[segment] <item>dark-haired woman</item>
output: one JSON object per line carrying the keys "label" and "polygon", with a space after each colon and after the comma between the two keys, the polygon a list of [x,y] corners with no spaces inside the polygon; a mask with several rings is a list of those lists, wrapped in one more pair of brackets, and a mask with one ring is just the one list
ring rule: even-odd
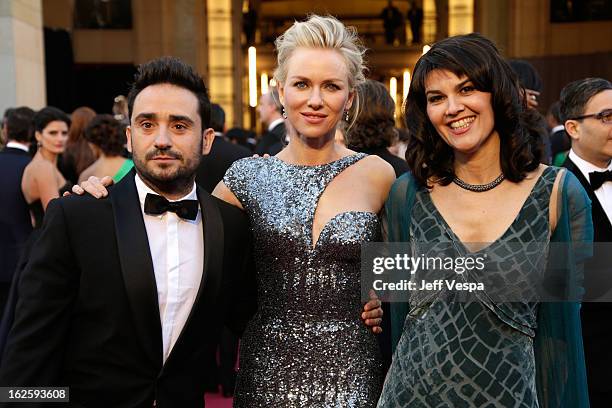
{"label": "dark-haired woman", "polygon": [[86,180],[91,176],[95,176],[100,178],[110,174],[115,183],[119,181],[133,168],[133,161],[122,156],[126,142],[126,138],[122,124],[112,116],[107,114],[102,114],[95,117],[85,130],[85,139],[89,142],[92,149],[100,157],[79,175],[79,182]]}
{"label": "dark-haired woman", "polygon": [[38,148],[32,160],[24,170],[22,178],[22,191],[28,203],[33,220],[34,228],[40,227],[45,210],[49,201],[60,196],[65,191],[70,189],[71,183],[67,182],[58,169],[58,156],[63,153],[68,139],[68,133],[71,122],[68,116],[59,109],[52,107],[45,107],[34,115],[35,136]]}
{"label": "dark-haired woman", "polygon": [[[539,164],[540,148],[525,101],[509,66],[500,56],[494,44],[480,35],[472,34],[447,39],[438,43],[417,62],[406,106],[406,119],[411,136],[406,158],[411,171],[396,181],[386,204],[390,241],[406,242],[415,254],[431,250],[431,244],[447,245],[456,256],[468,257],[489,254],[483,275],[473,271],[458,275],[451,271],[451,279],[470,281],[506,277],[500,272],[512,270],[520,260],[525,260],[515,284],[533,281],[546,270],[552,254],[547,249],[551,242],[591,242],[590,201],[574,176],[560,169]],[[378,407],[588,407],[578,303],[543,303],[527,297],[509,303],[496,298],[491,287],[469,295],[459,303],[459,294],[443,288],[432,292],[411,292],[405,315],[400,319],[392,313],[401,334]],[[578,289],[580,252],[563,265],[568,288]]]}
{"label": "dark-haired woman", "polygon": [[93,151],[91,147],[84,138],[84,132],[87,126],[96,115],[96,112],[91,108],[83,106],[74,110],[70,116],[71,124],[68,135],[68,139],[65,150],[60,159],[58,166],[63,175],[72,183],[77,183],[79,176],[83,170],[90,166],[97,158],[98,154]]}
{"label": "dark-haired woman", "polygon": [[395,104],[385,86],[380,82],[368,79],[357,87],[357,91],[362,99],[362,108],[348,137],[348,144],[350,149],[364,153],[377,155],[390,164],[398,177],[408,171],[407,163],[402,159],[392,154],[388,149],[398,138],[398,133],[395,127]]}

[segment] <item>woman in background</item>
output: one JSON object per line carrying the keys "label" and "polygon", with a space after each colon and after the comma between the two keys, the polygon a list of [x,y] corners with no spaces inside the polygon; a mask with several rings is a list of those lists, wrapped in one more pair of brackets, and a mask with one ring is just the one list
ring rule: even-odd
{"label": "woman in background", "polygon": [[395,156],[387,149],[398,140],[398,133],[395,127],[395,104],[385,86],[380,82],[369,79],[357,87],[362,103],[362,108],[348,137],[349,148],[364,153],[377,155],[392,165],[397,177],[408,171],[408,166],[405,160]]}
{"label": "woman in background", "polygon": [[71,183],[76,184],[81,172],[92,164],[98,157],[91,148],[84,137],[84,133],[85,129],[91,120],[95,117],[96,113],[94,110],[88,107],[79,107],[72,113],[71,118],[72,125],[69,130],[68,141],[60,162],[59,167],[63,174]]}
{"label": "woman in background", "polygon": [[115,183],[119,181],[130,171],[133,166],[133,161],[122,156],[126,142],[126,138],[123,125],[111,115],[105,114],[101,115],[97,115],[90,123],[85,130],[84,135],[85,140],[90,143],[92,149],[99,158],[79,175],[79,182],[86,180],[91,176],[95,176],[101,178],[106,175],[110,175]]}
{"label": "woman in background", "polygon": [[46,107],[36,113],[33,120],[37,145],[37,151],[32,160],[24,170],[21,187],[25,198],[30,208],[34,228],[39,228],[42,224],[43,215],[49,201],[60,196],[65,191],[69,191],[72,184],[64,178],[57,166],[59,155],[63,153],[68,139],[68,133],[71,122],[68,116],[59,109],[52,107]]}

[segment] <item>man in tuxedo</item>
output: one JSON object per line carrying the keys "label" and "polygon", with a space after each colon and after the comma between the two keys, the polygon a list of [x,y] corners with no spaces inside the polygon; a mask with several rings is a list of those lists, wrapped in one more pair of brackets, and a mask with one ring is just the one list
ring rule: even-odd
{"label": "man in tuxedo", "polygon": [[[591,200],[595,242],[612,242],[612,85],[609,81],[599,78],[588,78],[568,84],[561,92],[561,116],[566,130],[572,141],[571,149],[563,166],[574,173],[587,192]],[[612,326],[609,321],[612,314],[612,303],[602,303],[584,302],[581,309],[582,324],[590,403],[592,408],[608,407],[612,398],[612,390],[610,386],[609,371],[612,366]],[[586,265],[585,282],[587,299],[603,295],[606,290],[610,290],[609,284],[612,264],[609,252],[596,247],[592,261]]]}
{"label": "man in tuxedo", "polygon": [[4,129],[8,142],[6,148],[0,152],[0,290],[0,318],[1,318],[8,295],[12,279],[22,247],[32,230],[32,225],[27,203],[22,193],[21,186],[22,177],[25,167],[29,164],[31,157],[29,153],[30,135],[34,113],[32,109],[25,107],[20,107],[15,109],[11,109],[6,116]]}
{"label": "man in tuxedo", "polygon": [[546,118],[547,124],[550,129],[550,136],[549,136],[551,152],[551,163],[556,166],[561,166],[564,162],[571,147],[571,141],[566,131],[563,123],[561,119],[560,108],[561,104],[559,100],[552,104],[547,113]]}
{"label": "man in tuxedo", "polygon": [[287,133],[282,114],[282,106],[276,88],[271,88],[271,91],[261,96],[257,109],[260,115],[260,119],[262,123],[267,129],[264,133],[255,150],[255,154],[262,155],[267,154],[274,155],[281,151],[285,144],[285,139]]}
{"label": "man in tuxedo", "polygon": [[192,68],[176,59],[166,57],[141,65],[129,95],[130,125],[126,132],[136,168],[108,191],[108,199],[73,196],[53,200],[48,207],[41,235],[20,280],[15,322],[10,332],[0,372],[0,386],[69,386],[71,407],[203,407],[202,354],[215,344],[224,322],[240,332],[255,310],[254,276],[248,273],[250,239],[247,220],[243,212],[195,187],[195,172],[202,155],[209,152],[215,134],[209,127],[210,105],[204,83]]}
{"label": "man in tuxedo", "polygon": [[201,161],[196,174],[196,183],[202,187],[211,194],[217,184],[221,181],[227,170],[232,164],[235,161],[245,157],[249,157],[253,154],[247,148],[227,141],[224,136],[225,126],[225,113],[220,105],[216,104],[212,104],[211,109],[211,127],[214,131],[215,137],[209,154],[202,157]]}

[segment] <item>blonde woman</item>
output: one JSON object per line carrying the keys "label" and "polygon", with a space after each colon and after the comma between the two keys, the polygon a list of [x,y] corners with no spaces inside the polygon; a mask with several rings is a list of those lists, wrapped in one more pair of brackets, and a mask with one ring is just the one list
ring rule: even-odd
{"label": "blonde woman", "polygon": [[290,142],[279,154],[269,158],[247,158],[234,163],[212,194],[245,210],[249,215],[255,240],[259,300],[258,312],[249,325],[242,339],[239,374],[234,403],[234,407],[375,407],[381,387],[382,375],[380,353],[376,339],[359,318],[363,306],[360,297],[360,247],[363,242],[380,240],[379,214],[395,176],[392,167],[378,157],[355,152],[335,142],[335,132],[341,121],[355,121],[348,112],[359,111],[355,87],[364,81],[363,51],[354,32],[332,17],[311,16],[306,22],[297,22],[276,40],[278,67],[275,74]]}

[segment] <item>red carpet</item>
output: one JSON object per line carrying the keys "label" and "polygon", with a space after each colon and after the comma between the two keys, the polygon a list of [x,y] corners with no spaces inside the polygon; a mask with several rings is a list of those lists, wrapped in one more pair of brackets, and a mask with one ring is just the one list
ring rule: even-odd
{"label": "red carpet", "polygon": [[232,408],[232,404],[233,398],[224,398],[220,393],[216,394],[207,393],[205,396],[205,400],[206,408]]}

